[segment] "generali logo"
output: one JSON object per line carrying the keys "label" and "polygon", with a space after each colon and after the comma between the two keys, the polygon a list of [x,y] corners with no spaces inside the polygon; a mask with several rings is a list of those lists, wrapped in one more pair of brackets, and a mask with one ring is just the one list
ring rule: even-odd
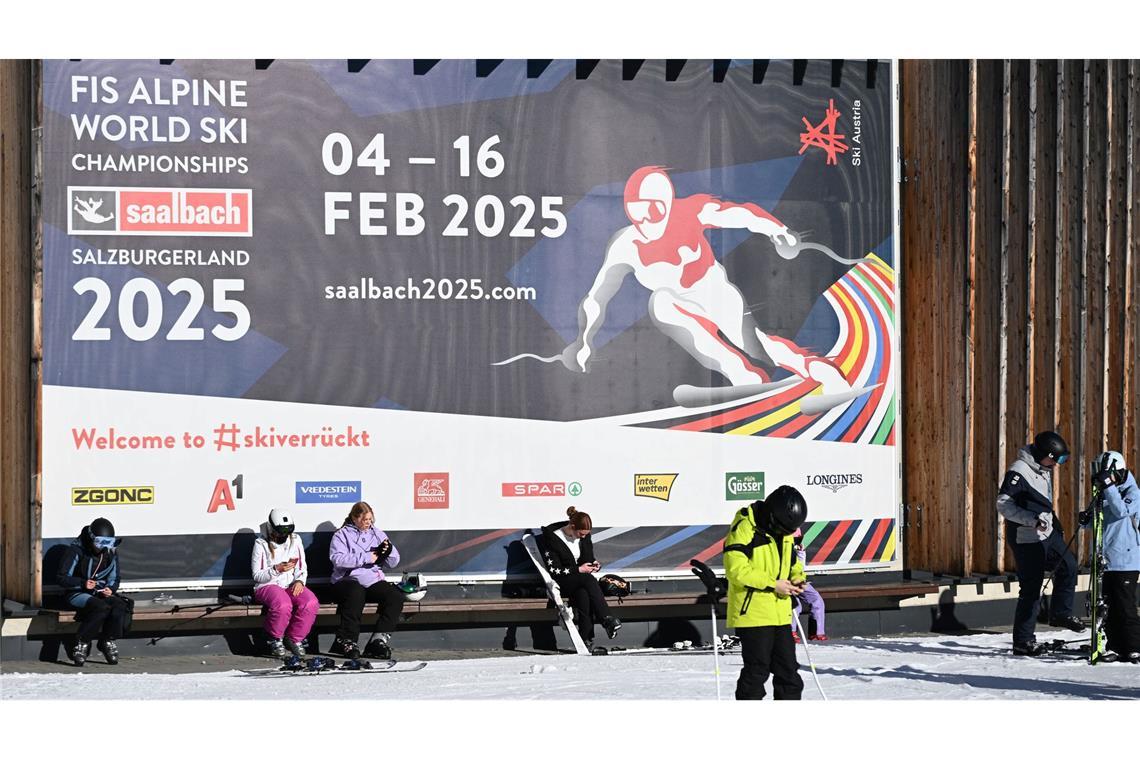
{"label": "generali logo", "polygon": [[236,189],[131,188],[72,186],[68,188],[69,234],[107,235],[251,237],[252,233],[252,189]]}
{"label": "generali logo", "polygon": [[449,482],[449,473],[445,472],[414,473],[414,509],[448,509],[450,489]]}
{"label": "generali logo", "polygon": [[863,478],[862,473],[850,473],[846,474],[822,474],[808,475],[806,478],[806,485],[811,486],[820,486],[836,493],[840,490],[850,485],[855,485],[862,484]]}
{"label": "generali logo", "polygon": [[673,473],[671,474],[635,474],[634,479],[634,495],[669,501],[672,487],[679,474]]}
{"label": "generali logo", "polygon": [[581,484],[575,481],[570,483],[560,482],[505,482],[501,484],[503,497],[554,497],[577,496],[582,493]]}

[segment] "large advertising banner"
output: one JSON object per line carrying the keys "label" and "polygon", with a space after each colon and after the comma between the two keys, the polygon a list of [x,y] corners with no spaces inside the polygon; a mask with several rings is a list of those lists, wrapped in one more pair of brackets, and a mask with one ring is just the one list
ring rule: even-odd
{"label": "large advertising banner", "polygon": [[121,537],[124,580],[138,586],[239,584],[249,580],[249,550],[271,507],[288,509],[305,538],[314,577],[327,573],[327,542],[355,502],[366,500],[401,551],[402,567],[453,580],[496,579],[512,572],[507,547],[525,529],[563,519],[570,505],[591,514],[603,568],[633,577],[686,573],[690,557],[716,562],[733,514],[784,482],[798,487],[810,504],[804,542],[814,569],[898,567],[897,333],[892,68],[849,61],[832,82],[830,64],[812,64],[798,85],[791,62],[735,62],[715,77],[713,61],[663,62],[528,62],[298,61],[46,61],[43,70],[43,535],[48,556],[98,515],[111,519]]}

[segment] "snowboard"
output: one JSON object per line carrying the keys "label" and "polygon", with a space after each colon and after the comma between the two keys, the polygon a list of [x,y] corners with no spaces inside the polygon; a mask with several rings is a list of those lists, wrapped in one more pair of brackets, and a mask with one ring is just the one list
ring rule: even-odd
{"label": "snowboard", "polygon": [[533,531],[528,530],[522,537],[521,542],[535,567],[545,586],[548,596],[556,608],[561,624],[566,630],[572,641],[577,654],[587,656],[594,654],[586,645],[574,623],[573,612],[562,599],[560,589],[557,583],[551,576],[540,555]]}

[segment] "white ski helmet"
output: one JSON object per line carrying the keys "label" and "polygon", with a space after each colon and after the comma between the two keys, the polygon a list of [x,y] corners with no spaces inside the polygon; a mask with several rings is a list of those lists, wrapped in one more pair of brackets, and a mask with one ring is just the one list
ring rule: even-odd
{"label": "white ski helmet", "polygon": [[397,587],[404,593],[405,600],[417,602],[423,599],[427,591],[427,586],[422,576],[418,573],[404,573],[403,577]]}
{"label": "white ski helmet", "polygon": [[1104,452],[1095,458],[1093,465],[1093,475],[1105,471],[1122,470],[1126,469],[1125,462],[1123,455],[1119,452],[1110,450]]}
{"label": "white ski helmet", "polygon": [[295,527],[290,515],[284,509],[273,509],[269,514],[268,524],[271,531],[280,535],[288,536],[294,531]]}

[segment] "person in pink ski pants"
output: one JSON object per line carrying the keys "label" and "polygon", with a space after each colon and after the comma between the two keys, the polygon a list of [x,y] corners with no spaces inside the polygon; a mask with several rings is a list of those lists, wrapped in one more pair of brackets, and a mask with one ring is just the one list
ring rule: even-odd
{"label": "person in pink ski pants", "polygon": [[275,509],[270,512],[265,535],[255,541],[251,562],[251,568],[255,586],[254,599],[266,607],[264,629],[268,637],[268,650],[271,655],[284,657],[289,653],[303,657],[305,653],[304,644],[315,622],[320,606],[315,594],[307,587],[307,565],[303,543],[294,533],[294,523],[285,510]]}

